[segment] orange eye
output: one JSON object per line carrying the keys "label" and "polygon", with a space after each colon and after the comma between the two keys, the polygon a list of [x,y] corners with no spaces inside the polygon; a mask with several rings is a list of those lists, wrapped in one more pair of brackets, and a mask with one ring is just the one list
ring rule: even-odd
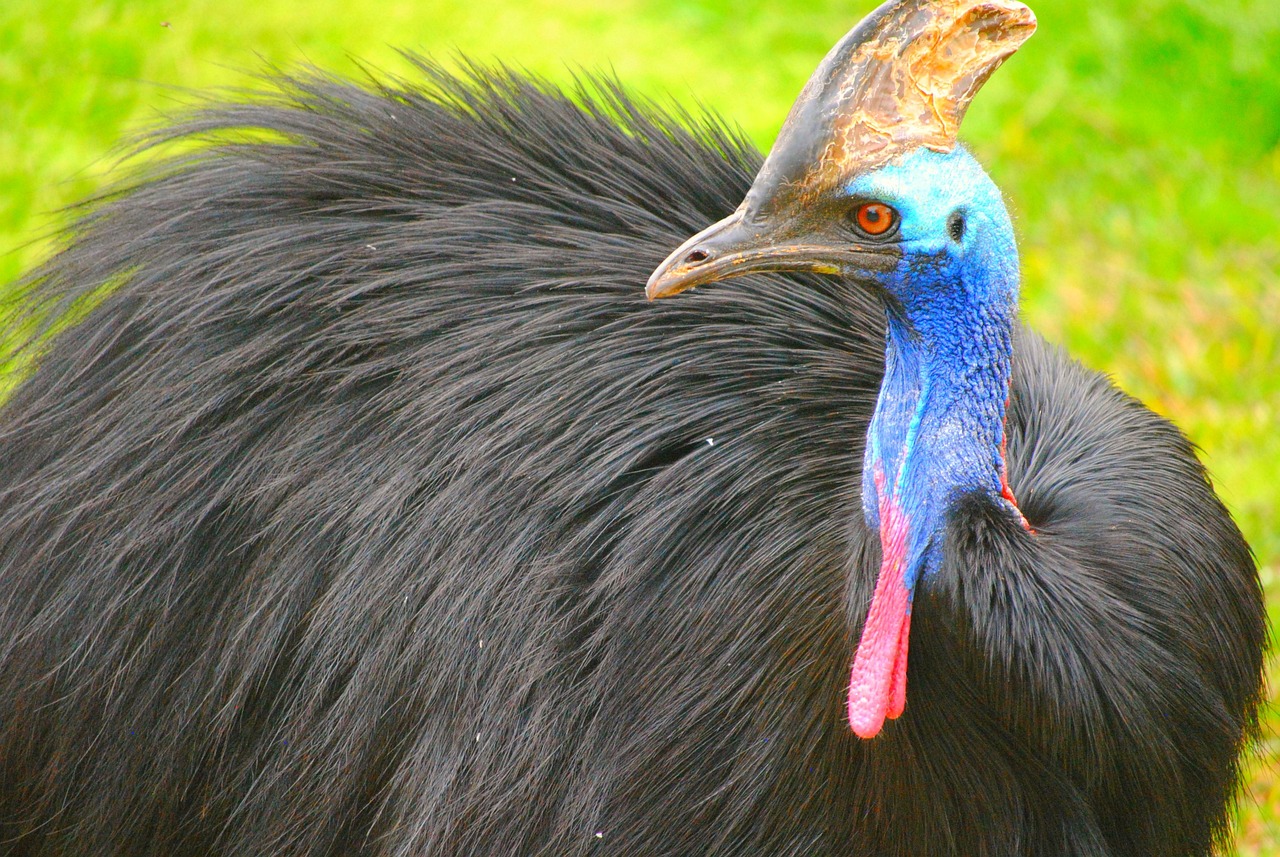
{"label": "orange eye", "polygon": [[860,205],[855,211],[854,219],[858,229],[869,236],[876,237],[886,235],[896,223],[897,217],[896,211],[889,206],[878,202],[871,202]]}

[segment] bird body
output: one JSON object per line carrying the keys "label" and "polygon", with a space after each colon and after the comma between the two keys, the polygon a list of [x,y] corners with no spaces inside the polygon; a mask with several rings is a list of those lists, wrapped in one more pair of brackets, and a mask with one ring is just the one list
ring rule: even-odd
{"label": "bird body", "polygon": [[[478,71],[458,78],[421,63],[424,82],[371,89],[322,77],[278,79],[274,95],[197,112],[166,135],[222,139],[160,163],[85,211],[65,249],[25,282],[29,319],[95,306],[38,345],[38,364],[0,413],[0,850],[11,855],[291,854],[447,855],[1205,855],[1225,833],[1238,760],[1257,712],[1264,617],[1250,553],[1179,430],[1015,323],[1013,240],[995,188],[961,149],[877,166],[853,192],[897,197],[902,235],[945,270],[964,254],[929,206],[968,193],[964,241],[986,260],[964,290],[989,304],[990,339],[946,334],[958,310],[909,291],[925,282],[897,263],[880,271],[880,295],[850,277],[766,272],[650,303],[640,289],[655,264],[686,236],[729,214],[748,191],[760,158],[716,125],[692,132],[608,86],[572,98],[511,74]],[[904,711],[867,741],[848,729],[849,666],[881,573],[887,514],[910,517],[901,570],[910,592],[911,655]],[[975,373],[933,375],[929,345],[972,358]],[[951,487],[917,494],[922,473]],[[885,316],[894,288],[904,314]]]}

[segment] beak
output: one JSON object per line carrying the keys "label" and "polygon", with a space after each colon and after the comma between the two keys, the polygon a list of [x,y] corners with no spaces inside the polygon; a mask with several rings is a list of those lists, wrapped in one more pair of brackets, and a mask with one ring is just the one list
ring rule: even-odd
{"label": "beak", "polygon": [[734,213],[692,237],[667,257],[648,279],[646,294],[650,300],[668,297],[698,286],[748,274],[769,271],[802,271],[832,274],[856,274],[871,271],[890,271],[896,266],[899,256],[895,248],[862,246],[849,234],[837,236],[801,228],[780,229],[774,220],[755,222],[747,216],[745,204]]}

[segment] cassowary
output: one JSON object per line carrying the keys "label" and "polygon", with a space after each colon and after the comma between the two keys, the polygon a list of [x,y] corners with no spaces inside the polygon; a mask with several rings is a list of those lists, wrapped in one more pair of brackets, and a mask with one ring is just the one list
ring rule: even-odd
{"label": "cassowary", "polygon": [[273,95],[199,110],[160,137],[192,142],[85,208],[60,253],[29,277],[10,330],[39,328],[18,355],[36,367],[0,411],[0,849],[10,855],[1205,855],[1225,836],[1239,759],[1256,719],[1265,624],[1249,550],[1180,431],[1016,323],[1017,257],[1001,195],[954,137],[969,97],[1035,25],[1028,11],[1006,0],[896,0],[874,13],[833,50],[802,94],[767,162],[713,122],[692,131],[607,84],[571,98],[512,73],[475,70],[459,78],[419,62],[425,81],[366,88],[318,75],[280,79]]}

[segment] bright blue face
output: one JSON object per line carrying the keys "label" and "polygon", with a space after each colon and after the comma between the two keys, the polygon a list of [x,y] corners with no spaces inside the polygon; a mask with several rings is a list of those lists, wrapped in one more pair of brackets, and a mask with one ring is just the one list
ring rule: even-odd
{"label": "bright blue face", "polygon": [[896,242],[904,254],[898,270],[884,279],[883,285],[902,302],[910,317],[933,308],[942,309],[949,301],[938,301],[938,286],[963,281],[970,301],[981,303],[1016,301],[1018,277],[1017,253],[1012,226],[1000,192],[973,157],[960,147],[944,154],[922,148],[853,181],[846,189],[851,198],[884,202],[899,211],[900,223]]}

